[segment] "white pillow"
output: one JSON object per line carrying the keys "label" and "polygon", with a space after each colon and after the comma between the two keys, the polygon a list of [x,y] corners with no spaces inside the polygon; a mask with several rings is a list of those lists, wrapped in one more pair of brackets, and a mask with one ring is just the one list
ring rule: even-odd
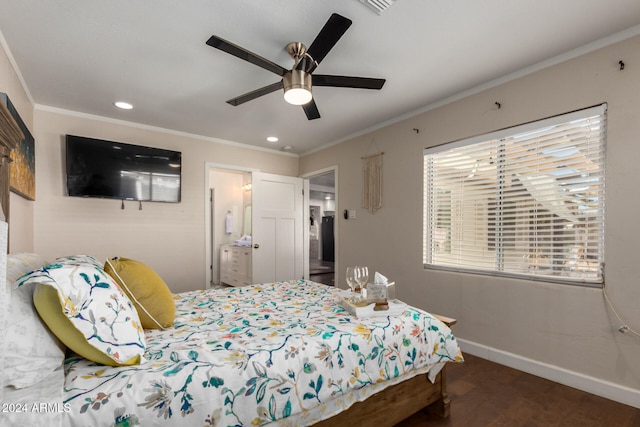
{"label": "white pillow", "polygon": [[16,254],[7,254],[7,270],[6,275],[7,285],[12,287],[16,280],[21,276],[32,271],[40,268],[48,264],[47,260],[38,254],[32,253],[16,253]]}
{"label": "white pillow", "polygon": [[33,304],[33,287],[22,287],[14,289],[15,280],[25,274],[42,267],[48,263],[38,254],[26,253],[7,255],[7,285],[11,294],[9,300],[9,305],[5,324],[6,332],[4,347],[5,357],[3,374],[5,386],[12,386],[16,388],[23,388],[34,384],[51,375],[55,369],[63,364],[65,354],[63,346],[48,329],[41,320]]}

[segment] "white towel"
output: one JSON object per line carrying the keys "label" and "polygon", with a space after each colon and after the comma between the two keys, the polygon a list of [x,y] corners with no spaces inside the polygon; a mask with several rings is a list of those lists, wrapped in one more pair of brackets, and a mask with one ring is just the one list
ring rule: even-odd
{"label": "white towel", "polygon": [[240,246],[249,247],[251,246],[252,239],[251,236],[245,235],[240,239],[238,240],[233,241],[236,246]]}
{"label": "white towel", "polygon": [[228,213],[225,218],[225,229],[227,234],[232,234],[233,230],[233,217],[231,213]]}

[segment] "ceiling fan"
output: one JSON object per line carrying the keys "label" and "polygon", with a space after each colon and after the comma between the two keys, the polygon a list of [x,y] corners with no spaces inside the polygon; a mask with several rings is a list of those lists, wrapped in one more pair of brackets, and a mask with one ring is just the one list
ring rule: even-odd
{"label": "ceiling fan", "polygon": [[335,13],[330,17],[308,49],[302,42],[291,42],[285,48],[294,60],[294,65],[290,71],[277,64],[217,36],[213,35],[209,38],[206,44],[274,73],[282,77],[280,81],[252,91],[227,101],[231,105],[236,106],[283,88],[286,102],[296,105],[301,105],[309,121],[321,117],[311,93],[312,86],[322,86],[369,89],[381,89],[386,79],[344,76],[312,74],[320,63],[352,24],[351,20]]}

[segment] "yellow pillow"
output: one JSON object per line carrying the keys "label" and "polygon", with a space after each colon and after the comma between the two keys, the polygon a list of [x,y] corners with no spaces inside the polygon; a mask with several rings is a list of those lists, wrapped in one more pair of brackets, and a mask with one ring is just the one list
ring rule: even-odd
{"label": "yellow pillow", "polygon": [[118,362],[90,344],[84,334],[78,330],[64,313],[58,295],[58,291],[52,286],[38,283],[35,288],[33,296],[33,302],[41,318],[52,332],[70,349],[89,360],[105,365],[115,366],[140,364],[142,351],[138,354],[127,360]]}
{"label": "yellow pillow", "polygon": [[125,258],[112,258],[105,263],[104,269],[116,282],[129,297],[137,311],[144,329],[164,329],[173,325],[176,311],[173,296],[167,285],[158,274],[142,262]]}

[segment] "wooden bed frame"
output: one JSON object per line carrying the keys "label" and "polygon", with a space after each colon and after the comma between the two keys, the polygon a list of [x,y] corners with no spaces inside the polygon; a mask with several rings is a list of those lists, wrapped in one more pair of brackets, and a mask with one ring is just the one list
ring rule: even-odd
{"label": "wooden bed frame", "polygon": [[437,376],[433,384],[427,377],[428,374],[423,374],[390,387],[370,397],[364,401],[356,403],[346,410],[330,418],[317,423],[313,427],[337,427],[367,425],[374,425],[378,427],[392,427],[403,420],[421,410],[429,410],[445,418],[449,416],[450,410],[450,399],[446,391],[446,365]]}

